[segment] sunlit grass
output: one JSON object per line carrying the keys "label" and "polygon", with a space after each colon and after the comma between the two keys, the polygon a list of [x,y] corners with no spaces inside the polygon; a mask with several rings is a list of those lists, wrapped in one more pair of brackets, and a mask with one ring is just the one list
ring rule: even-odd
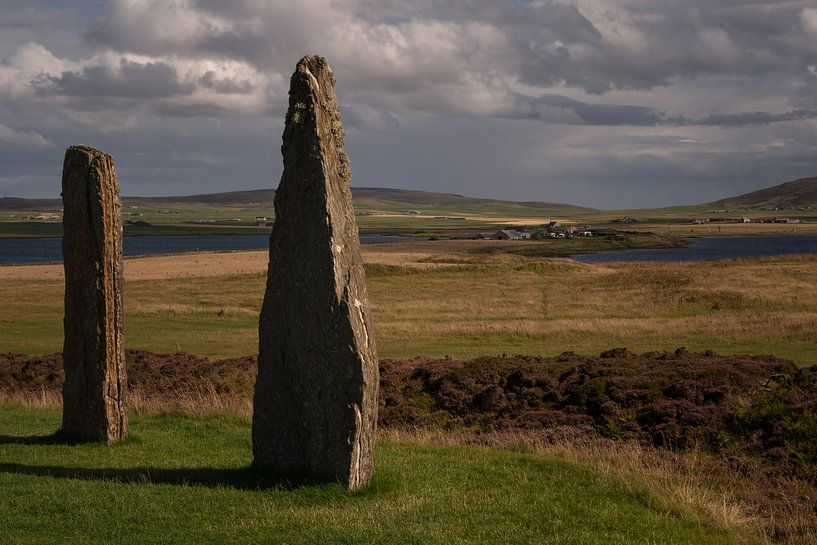
{"label": "sunlit grass", "polygon": [[569,456],[513,452],[500,449],[446,445],[430,446],[400,436],[379,442],[376,452],[376,471],[373,483],[361,492],[349,494],[336,485],[304,485],[289,487],[249,468],[251,455],[249,423],[233,418],[133,417],[131,438],[113,447],[97,444],[71,446],[51,442],[47,437],[58,425],[59,413],[4,405],[0,407],[0,509],[3,543],[85,543],[89,544],[196,543],[472,543],[625,544],[658,543],[691,544],[758,543],[749,524],[737,517],[722,518],[706,511],[697,514],[672,497],[662,501],[640,485],[634,487],[616,474],[583,465]]}
{"label": "sunlit grass", "polygon": [[[817,255],[717,262],[673,263],[581,264],[566,260],[488,260],[482,264],[444,265],[430,268],[368,265],[368,282],[380,354],[384,357],[407,357],[420,355],[465,357],[503,353],[556,354],[566,351],[592,354],[618,345],[635,351],[672,350],[682,345],[691,350],[710,349],[725,353],[762,353],[789,357],[801,363],[817,362],[817,347],[812,333],[817,330]],[[160,352],[184,351],[214,357],[247,355],[257,351],[257,318],[263,296],[264,276],[262,272],[184,277],[175,268],[163,279],[126,281],[126,346]],[[35,354],[61,350],[62,338],[62,280],[58,279],[7,279],[0,281],[3,312],[0,316],[0,350]],[[203,255],[196,266],[207,269],[207,255]],[[231,255],[240,271],[242,253]]]}

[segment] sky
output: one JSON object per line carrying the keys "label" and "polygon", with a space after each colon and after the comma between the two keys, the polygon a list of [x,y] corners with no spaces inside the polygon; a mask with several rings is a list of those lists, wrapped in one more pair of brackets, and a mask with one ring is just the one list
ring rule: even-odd
{"label": "sky", "polygon": [[702,0],[290,0],[0,0],[0,196],[58,197],[64,148],[86,143],[114,155],[123,195],[162,196],[276,187],[281,173],[280,147],[290,74],[303,54],[326,55],[335,73],[355,186],[419,189],[501,199],[564,202],[609,209],[702,203],[807,176],[817,176],[817,5],[814,1]]}

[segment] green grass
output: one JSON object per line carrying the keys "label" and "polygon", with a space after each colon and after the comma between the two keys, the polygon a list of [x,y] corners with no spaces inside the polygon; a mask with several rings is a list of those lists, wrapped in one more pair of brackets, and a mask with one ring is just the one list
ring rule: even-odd
{"label": "green grass", "polygon": [[656,235],[649,233],[632,233],[625,235],[612,235],[588,237],[577,237],[566,239],[543,239],[539,245],[534,247],[528,247],[515,253],[530,257],[567,257],[578,254],[617,250],[663,248],[674,248],[688,246],[687,240],[681,237]]}
{"label": "green grass", "polygon": [[[712,204],[712,206],[731,208],[802,208],[806,207],[810,209],[817,206],[817,177],[803,178],[733,197],[720,200]],[[806,213],[814,214],[809,209]],[[800,210],[793,213],[798,214]]]}
{"label": "green grass", "polygon": [[62,222],[17,221],[0,221],[0,238],[54,238],[62,236]]}
{"label": "green grass", "polygon": [[647,495],[630,493],[624,483],[560,460],[502,450],[472,447],[429,447],[382,440],[376,449],[376,474],[371,486],[351,495],[336,485],[306,485],[285,488],[248,469],[251,457],[249,424],[235,419],[200,419],[168,417],[132,417],[132,438],[111,448],[102,444],[64,445],[36,439],[55,431],[59,418],[58,412],[0,406],[0,533],[3,545],[83,543],[87,544],[252,543],[444,543],[649,544],[721,544],[746,543],[713,525],[653,506]]}

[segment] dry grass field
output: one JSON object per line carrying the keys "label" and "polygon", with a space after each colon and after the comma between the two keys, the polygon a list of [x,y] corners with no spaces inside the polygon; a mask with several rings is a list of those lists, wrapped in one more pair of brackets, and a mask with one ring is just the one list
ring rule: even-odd
{"label": "dry grass field", "polygon": [[[438,356],[471,357],[484,354],[517,353],[552,355],[567,351],[594,353],[620,345],[635,351],[672,350],[682,345],[691,350],[711,349],[724,353],[752,353],[782,355],[803,364],[817,362],[817,255],[714,262],[604,264],[582,264],[565,259],[532,259],[506,253],[503,249],[520,246],[494,241],[438,242],[364,246],[380,354],[385,357]],[[227,357],[255,353],[257,317],[263,293],[266,252],[240,252],[126,259],[126,337],[128,347],[161,352],[187,352],[214,357]],[[34,354],[60,351],[62,341],[62,273],[60,265],[0,267],[0,351]]]}
{"label": "dry grass field", "polygon": [[[112,496],[139,524],[142,534],[126,533],[131,543],[155,542],[153,532],[206,542],[227,542],[231,531],[245,539],[278,531],[289,541],[289,527],[316,529],[303,541],[349,542],[353,532],[365,532],[370,541],[395,541],[392,531],[431,513],[446,524],[409,528],[423,542],[448,542],[484,522],[485,513],[495,513],[485,542],[532,542],[543,537],[554,543],[814,543],[811,487],[801,480],[780,480],[778,488],[734,470],[727,462],[703,451],[666,451],[638,443],[581,435],[550,436],[511,431],[485,436],[476,448],[473,437],[431,429],[407,431],[400,426],[384,426],[378,452],[378,481],[363,507],[384,514],[382,528],[341,509],[326,526],[326,506],[312,506],[309,488],[293,500],[283,492],[271,499],[233,484],[248,462],[250,397],[226,398],[213,389],[175,392],[175,402],[187,405],[195,418],[146,415],[168,409],[136,388],[131,401],[137,440],[114,452],[91,446],[84,450],[60,445],[27,445],[17,435],[49,432],[58,420],[59,393],[44,390],[0,395],[6,444],[0,444],[6,462],[0,478],[9,498],[31,498],[0,503],[5,518],[20,522],[11,538],[21,542],[110,541],[115,524],[107,519]],[[363,247],[380,355],[386,358],[450,355],[459,358],[507,353],[553,355],[566,351],[589,354],[623,345],[637,352],[673,349],[778,355],[806,365],[817,361],[817,255],[712,262],[584,264],[567,259],[530,258],[511,253],[535,244],[492,241],[437,241]],[[258,312],[263,294],[267,257],[264,251],[144,257],[125,260],[126,346],[161,353],[187,352],[210,357],[230,357],[256,353]],[[62,350],[62,265],[0,267],[0,352],[47,353]],[[196,518],[174,516],[170,523],[166,513],[201,513],[201,505],[223,533],[197,534]],[[253,508],[253,520],[282,521],[274,528],[249,526],[229,511],[236,504]],[[76,523],[76,500],[99,526],[89,530]],[[52,541],[41,540],[40,523],[46,515],[57,530]],[[451,480],[427,477],[429,467],[446,468]],[[203,437],[208,437],[207,464],[200,461]],[[336,521],[365,521],[349,529]],[[553,519],[564,524],[552,536]],[[188,480],[199,478],[200,486],[189,486]],[[176,467],[202,467],[194,470],[163,469]],[[389,487],[398,491],[382,500]],[[406,505],[420,507],[406,515]],[[173,492],[183,482],[183,494]]]}

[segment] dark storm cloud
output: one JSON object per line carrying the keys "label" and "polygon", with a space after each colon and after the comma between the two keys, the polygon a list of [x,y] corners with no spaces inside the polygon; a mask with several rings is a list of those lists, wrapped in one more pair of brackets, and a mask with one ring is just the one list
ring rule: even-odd
{"label": "dark storm cloud", "polygon": [[632,105],[606,104],[595,104],[584,102],[564,96],[547,94],[537,97],[519,97],[520,101],[527,106],[522,113],[527,118],[553,123],[578,124],[600,126],[615,126],[619,125],[642,126],[653,126],[667,123],[667,119],[665,114],[652,108]]}
{"label": "dark storm cloud", "polygon": [[253,84],[249,81],[245,80],[242,81],[229,78],[218,78],[213,71],[209,71],[199,78],[198,83],[202,86],[216,91],[220,93],[229,94],[247,94],[252,92],[254,88]]}
{"label": "dark storm cloud", "polygon": [[37,88],[41,93],[86,97],[119,97],[152,99],[192,93],[194,85],[181,82],[174,67],[164,63],[150,63],[140,64],[122,59],[118,70],[103,66],[92,66],[83,68],[80,72],[63,72],[59,77],[49,77],[36,83]]}
{"label": "dark storm cloud", "polygon": [[[633,2],[579,2],[575,3],[498,1],[493,0],[392,2],[379,0],[342,3],[334,6],[370,26],[385,22],[399,28],[410,24],[434,22],[458,24],[473,23],[493,26],[509,37],[499,65],[489,68],[505,70],[532,84],[549,85],[564,83],[594,93],[603,93],[612,89],[647,89],[668,84],[673,77],[707,74],[738,74],[754,76],[785,71],[799,72],[806,64],[815,60],[817,52],[801,28],[802,11],[810,6],[809,2],[774,2],[742,3],[695,0],[683,3]],[[284,22],[282,32],[297,45],[310,43],[306,34],[289,31],[303,26],[287,24],[293,14],[271,2],[246,2],[228,3],[200,0],[195,4],[204,11],[226,18],[254,18],[263,20],[266,13]],[[242,28],[240,34],[233,31],[212,33],[208,45],[212,51],[228,56],[246,58],[263,65],[276,60],[275,47],[259,57],[265,31]],[[113,47],[123,47],[122,42],[114,41]],[[308,15],[298,20],[308,21],[314,18]],[[332,3],[324,11],[331,13]]]}
{"label": "dark storm cloud", "polygon": [[11,0],[0,5],[0,191],[41,193],[54,186],[60,148],[79,140],[108,149],[119,156],[123,183],[130,194],[182,193],[275,186],[280,160],[276,157],[291,71],[302,54],[327,54],[335,70],[357,185],[410,187],[525,200],[571,201],[595,206],[630,206],[699,202],[817,172],[817,8],[812,1],[656,0],[299,0],[108,0],[103,9],[93,4]]}
{"label": "dark storm cloud", "polygon": [[[452,115],[500,112],[511,97],[505,86],[511,81],[539,87],[565,86],[596,95],[616,90],[646,90],[671,85],[674,79],[703,77],[806,78],[810,64],[817,63],[817,36],[811,35],[808,2],[743,3],[703,0],[675,3],[649,1],[609,2],[586,0],[573,3],[472,0],[467,2],[422,0],[415,2],[355,0],[344,2],[309,0],[299,3],[242,0],[228,3],[205,0],[185,2],[136,2],[112,0],[106,14],[95,22],[86,34],[87,43],[125,53],[177,55],[186,58],[219,58],[248,63],[260,71],[284,73],[293,65],[293,52],[325,51],[337,69],[346,75],[346,93],[357,101],[401,113],[430,112]],[[630,110],[636,124],[647,125],[657,112]],[[445,93],[467,95],[463,100],[446,100]],[[627,117],[628,112],[610,112],[611,117]],[[591,117],[604,112],[586,112]]]}
{"label": "dark storm cloud", "polygon": [[804,120],[817,118],[817,109],[798,109],[775,114],[766,112],[751,112],[732,114],[714,114],[689,124],[728,127],[753,126],[770,124],[788,121]]}
{"label": "dark storm cloud", "polygon": [[796,86],[791,98],[792,105],[801,108],[806,108],[817,109],[817,71],[803,76]]}
{"label": "dark storm cloud", "polygon": [[789,121],[807,120],[817,118],[817,109],[798,109],[777,113],[772,113],[759,111],[722,114],[713,114],[699,119],[682,116],[669,116],[664,112],[653,108],[633,105],[594,103],[583,102],[566,96],[548,94],[537,97],[518,95],[519,107],[506,117],[521,118],[541,121],[554,124],[571,124],[597,126],[629,126],[640,127],[663,126],[700,126],[737,127],[765,125]]}

